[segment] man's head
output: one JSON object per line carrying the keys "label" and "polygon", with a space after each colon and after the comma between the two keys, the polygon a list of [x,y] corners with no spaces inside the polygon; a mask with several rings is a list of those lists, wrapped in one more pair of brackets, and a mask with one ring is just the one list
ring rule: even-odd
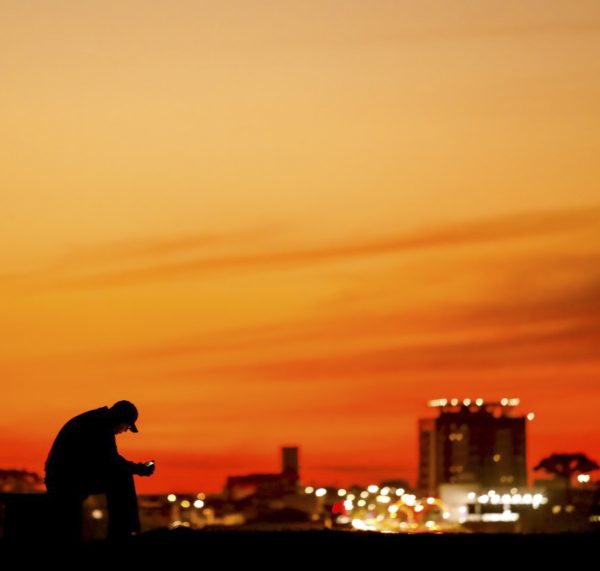
{"label": "man's head", "polygon": [[115,403],[109,410],[112,416],[115,434],[117,434],[130,430],[137,433],[138,430],[135,424],[138,417],[138,412],[136,407],[129,401],[123,400]]}

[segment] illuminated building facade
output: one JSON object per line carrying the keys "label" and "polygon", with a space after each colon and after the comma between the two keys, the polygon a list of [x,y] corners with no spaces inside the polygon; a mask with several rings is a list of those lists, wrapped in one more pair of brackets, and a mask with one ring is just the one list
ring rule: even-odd
{"label": "illuminated building facade", "polygon": [[419,472],[418,489],[424,493],[436,494],[441,484],[474,484],[483,488],[506,487],[521,487],[526,485],[526,416],[514,416],[514,409],[519,403],[519,399],[503,399],[499,402],[485,402],[481,399],[442,399],[430,402],[428,406],[439,409],[438,418],[428,418],[419,420]]}

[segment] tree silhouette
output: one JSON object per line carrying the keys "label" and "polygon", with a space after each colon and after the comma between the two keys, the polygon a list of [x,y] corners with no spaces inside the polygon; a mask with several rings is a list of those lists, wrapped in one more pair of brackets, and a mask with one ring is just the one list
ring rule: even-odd
{"label": "tree silhouette", "polygon": [[570,490],[572,477],[576,474],[588,473],[600,468],[598,464],[582,453],[563,454],[554,454],[541,460],[538,465],[534,467],[534,471],[543,470],[560,478],[564,481],[565,487],[567,494],[567,500],[570,504]]}

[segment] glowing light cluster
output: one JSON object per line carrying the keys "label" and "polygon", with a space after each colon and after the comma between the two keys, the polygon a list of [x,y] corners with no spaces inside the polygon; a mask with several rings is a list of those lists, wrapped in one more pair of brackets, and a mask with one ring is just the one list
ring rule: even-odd
{"label": "glowing light cluster", "polygon": [[467,518],[468,521],[472,521],[493,522],[514,522],[519,520],[520,514],[506,510],[505,512],[499,513],[470,514]]}
{"label": "glowing light cluster", "polygon": [[[441,408],[449,406],[455,407],[461,405],[469,408],[474,403],[477,407],[481,407],[486,404],[483,398],[474,399],[468,398],[461,399],[457,398],[446,399],[448,398],[442,398],[440,399],[433,399],[428,402],[428,406],[432,408]],[[520,398],[510,398],[504,397],[500,399],[500,405],[504,407],[515,407],[520,405]],[[490,405],[498,403],[489,402]]]}
{"label": "glowing light cluster", "polygon": [[[383,533],[400,533],[420,531],[425,532],[437,532],[446,530],[455,529],[457,524],[450,521],[451,515],[440,499],[432,496],[420,498],[401,488],[371,484],[367,489],[355,490],[351,494],[343,488],[344,495],[337,490],[336,495],[343,499],[338,503],[339,507],[335,521],[339,525],[349,525],[353,530],[368,531],[377,531]],[[313,493],[317,494],[325,488],[319,488]]]}
{"label": "glowing light cluster", "polygon": [[548,498],[540,493],[528,493],[520,494],[516,489],[512,489],[510,494],[497,494],[494,490],[478,495],[474,491],[467,494],[468,501],[471,503],[499,505],[501,504],[506,506],[511,505],[530,505],[535,509],[548,502]]}

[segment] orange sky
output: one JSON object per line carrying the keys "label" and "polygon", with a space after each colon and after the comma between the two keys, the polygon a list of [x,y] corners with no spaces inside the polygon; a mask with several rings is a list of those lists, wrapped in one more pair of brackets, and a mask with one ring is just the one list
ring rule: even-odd
{"label": "orange sky", "polygon": [[600,5],[596,0],[382,1],[164,1],[41,2],[5,1],[0,8],[0,211],[0,374],[4,412],[0,416],[0,466],[40,470],[56,430],[73,415],[126,397],[140,408],[139,434],[119,436],[120,451],[132,460],[156,459],[156,477],[138,480],[140,491],[219,490],[228,474],[277,470],[279,445],[300,444],[303,482],[348,484],[392,477],[416,479],[417,425],[431,397],[518,397],[538,418],[528,425],[530,464],[555,451],[582,451],[599,460],[600,356]]}

